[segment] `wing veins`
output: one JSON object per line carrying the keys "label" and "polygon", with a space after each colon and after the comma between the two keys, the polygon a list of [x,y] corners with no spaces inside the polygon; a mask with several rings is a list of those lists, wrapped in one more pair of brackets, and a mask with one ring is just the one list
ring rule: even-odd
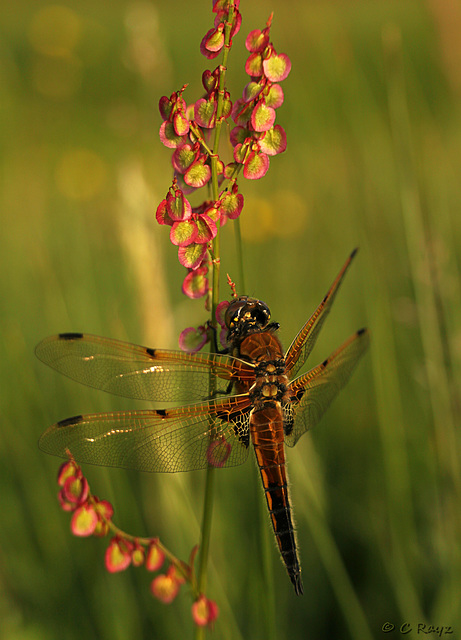
{"label": "wing veins", "polygon": [[254,375],[254,368],[251,364],[228,355],[214,354],[190,354],[178,351],[157,350],[88,334],[63,334],[45,339],[37,346],[36,353],[40,360],[75,381],[113,394],[131,398],[165,403],[202,401],[210,397],[209,388],[209,374],[216,376],[216,389],[218,393],[228,393],[229,383],[237,379],[251,379]]}
{"label": "wing veins", "polygon": [[[247,393],[241,395],[168,410],[155,410],[114,412],[84,415],[65,420],[50,427],[40,439],[40,448],[50,454],[66,457],[68,449],[78,462],[136,469],[142,471],[156,471],[173,472],[207,468],[209,462],[208,452],[212,441],[226,441],[229,450],[228,459],[216,466],[234,466],[245,461],[249,451],[243,446],[242,437],[248,428],[250,401]],[[226,415],[230,418],[235,413],[239,420],[226,420]]]}
{"label": "wing veins", "polygon": [[359,361],[369,346],[369,332],[363,329],[350,336],[345,342],[322,363],[297,378],[288,386],[293,395],[292,401],[285,404],[283,408],[286,433],[285,441],[288,446],[294,446],[303,434],[319,422],[330,405],[348,381]]}
{"label": "wing veins", "polygon": [[299,371],[310,354],[316,342],[319,333],[329,313],[337,293],[349,266],[357,251],[356,248],[348,258],[320,304],[309,319],[298,333],[287,351],[285,358],[287,371],[287,375],[292,378]]}

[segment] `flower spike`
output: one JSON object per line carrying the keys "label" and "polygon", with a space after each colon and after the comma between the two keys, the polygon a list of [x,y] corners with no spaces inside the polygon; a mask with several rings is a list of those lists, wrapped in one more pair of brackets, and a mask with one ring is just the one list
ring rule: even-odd
{"label": "flower spike", "polygon": [[[270,38],[272,13],[264,28],[251,30],[244,43],[249,53],[245,68],[251,79],[243,90],[242,97],[233,102],[223,83],[226,67],[222,64],[203,72],[201,81],[206,94],[187,106],[184,97],[187,85],[159,101],[159,109],[163,122],[160,128],[160,138],[164,145],[172,150],[172,163],[175,178],[167,196],[157,207],[156,217],[159,224],[171,226],[170,241],[178,247],[178,260],[188,271],[182,286],[183,293],[191,298],[207,297],[210,293],[208,278],[198,271],[206,261],[219,228],[230,219],[234,220],[241,214],[244,202],[243,195],[239,193],[236,180],[242,169],[244,178],[253,180],[262,178],[269,169],[269,158],[286,150],[286,135],[284,129],[275,122],[277,109],[283,104],[284,94],[279,83],[287,77],[291,68],[291,62],[285,53],[278,54]],[[213,4],[214,24],[203,37],[200,46],[201,53],[210,60],[216,57],[232,46],[232,39],[240,29],[241,19],[238,0],[215,0]],[[235,125],[230,132],[230,141],[233,147],[233,161],[225,166],[214,149],[209,146],[211,138],[220,128],[222,121],[231,116]],[[217,182],[222,190],[219,199],[209,204],[207,212],[203,206],[193,209],[185,196],[211,184],[213,169],[217,172]]]}

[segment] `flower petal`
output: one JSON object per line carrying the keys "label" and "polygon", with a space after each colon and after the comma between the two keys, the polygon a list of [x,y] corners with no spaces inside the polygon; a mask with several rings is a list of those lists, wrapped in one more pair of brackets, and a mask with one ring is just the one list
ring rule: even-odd
{"label": "flower petal", "polygon": [[184,174],[186,171],[192,164],[195,160],[199,154],[199,149],[194,145],[187,143],[176,148],[173,154],[172,159],[172,164],[175,170],[181,174]]}
{"label": "flower petal", "polygon": [[221,22],[217,28],[212,28],[207,32],[202,40],[203,45],[208,52],[219,52],[222,48],[224,44],[224,26]]}
{"label": "flower petal", "polygon": [[86,537],[92,535],[98,523],[98,516],[93,506],[87,503],[85,503],[76,509],[73,514],[71,521],[71,530],[74,535],[82,537]]}
{"label": "flower petal", "polygon": [[208,447],[206,454],[208,463],[211,467],[220,468],[224,466],[231,453],[231,446],[226,440],[224,436],[219,436],[216,440],[212,441]]}
{"label": "flower petal", "polygon": [[161,574],[154,579],[151,584],[151,591],[153,595],[165,604],[168,604],[172,602],[178,594],[180,586],[178,582],[172,576]]}
{"label": "flower petal", "polygon": [[174,221],[181,221],[189,219],[192,214],[192,207],[187,199],[179,188],[173,187],[170,191],[166,198],[168,215]]}
{"label": "flower petal", "polygon": [[253,104],[249,103],[245,103],[242,99],[237,99],[234,104],[232,113],[232,117],[234,121],[237,125],[245,126],[250,120],[253,109]]}
{"label": "flower petal", "polygon": [[249,52],[261,52],[267,45],[269,41],[269,36],[266,30],[262,31],[257,29],[250,32],[247,37],[245,41],[245,46]]}
{"label": "flower petal", "polygon": [[209,70],[205,70],[202,75],[202,83],[207,93],[210,94],[217,88],[218,84],[219,77],[215,69],[214,73]]}
{"label": "flower petal", "polygon": [[242,210],[244,203],[244,199],[243,195],[236,192],[228,192],[221,200],[220,212],[225,216],[231,219],[236,219],[240,214]]}
{"label": "flower petal", "polygon": [[85,502],[89,493],[89,486],[85,477],[80,474],[80,476],[71,476],[67,478],[62,488],[63,497],[70,503],[81,504]]}
{"label": "flower petal", "polygon": [[112,573],[121,571],[127,568],[131,562],[131,546],[124,540],[116,537],[111,540],[105,554],[105,564],[108,571]]}
{"label": "flower petal", "polygon": [[168,210],[167,201],[165,198],[158,206],[156,212],[156,218],[158,223],[162,225],[168,225],[170,226],[175,222],[170,218]]}
{"label": "flower petal", "polygon": [[182,112],[178,112],[174,114],[173,122],[174,128],[176,135],[181,136],[186,136],[189,131],[190,123],[186,116]]}
{"label": "flower petal", "polygon": [[275,109],[267,106],[264,100],[260,100],[255,107],[252,113],[251,118],[251,124],[256,132],[262,132],[267,131],[273,126],[276,116]]}
{"label": "flower petal", "polygon": [[[206,329],[203,325],[197,328],[189,327],[182,331],[179,337],[179,345],[181,350],[190,353],[195,353],[202,349],[208,340],[208,335]],[[184,283],[183,285],[183,292],[191,298],[196,298],[200,297],[206,293],[206,291],[199,296],[195,295],[189,295],[184,289]],[[190,276],[195,277],[195,272],[192,271],[186,278]],[[198,278],[207,280],[202,276],[198,276]]]}
{"label": "flower petal", "polygon": [[192,604],[192,616],[195,623],[199,626],[206,626],[211,624],[217,618],[219,611],[215,602],[206,598],[206,597],[202,595]]}
{"label": "flower petal", "polygon": [[217,321],[220,325],[221,327],[225,327],[225,316],[227,309],[229,306],[230,302],[226,300],[219,303],[216,308],[215,316]]}
{"label": "flower petal", "polygon": [[205,163],[205,157],[201,156],[189,167],[184,175],[184,181],[190,186],[195,188],[199,188],[204,186],[210,180],[211,176],[211,169],[209,165]]}
{"label": "flower petal", "polygon": [[238,143],[243,144],[246,139],[251,136],[250,130],[242,126],[236,126],[231,130],[230,135],[230,142],[234,148]]}
{"label": "flower petal", "polygon": [[158,571],[163,564],[165,559],[165,555],[163,551],[158,547],[158,540],[154,540],[150,545],[147,552],[146,556],[145,565],[146,569],[150,571]]}
{"label": "flower petal", "polygon": [[214,127],[215,123],[215,119],[217,108],[217,102],[214,100],[207,100],[204,98],[200,98],[202,99],[197,100],[194,107],[194,117],[197,124],[202,127],[206,128],[210,128]]}
{"label": "flower petal", "polygon": [[287,77],[291,69],[291,60],[287,55],[282,53],[273,55],[263,61],[263,65],[264,75],[272,82],[281,82]]}
{"label": "flower petal", "polygon": [[212,59],[218,56],[224,44],[224,36],[223,31],[215,28],[212,28],[206,33],[201,42],[200,47],[200,52],[208,59]]}
{"label": "flower petal", "polygon": [[169,118],[173,108],[173,104],[171,100],[171,99],[166,96],[162,96],[159,101],[159,110],[163,120],[169,120]]}
{"label": "flower petal", "polygon": [[138,544],[135,544],[135,545],[131,552],[131,561],[133,565],[133,566],[137,567],[142,566],[145,560],[145,552],[144,547]]}
{"label": "flower petal", "polygon": [[283,104],[284,98],[284,94],[282,89],[280,85],[276,83],[270,85],[269,92],[265,93],[265,97],[266,105],[271,107],[275,109],[279,108]]}
{"label": "flower petal", "polygon": [[254,100],[260,95],[264,88],[264,85],[259,82],[251,81],[244,87],[242,98],[245,103],[250,102]]}
{"label": "flower petal", "polygon": [[279,125],[275,125],[274,127],[267,131],[259,141],[259,146],[262,152],[270,156],[276,155],[286,150],[287,143],[285,130]]}
{"label": "flower petal", "polygon": [[233,155],[235,162],[239,163],[243,163],[246,157],[249,148],[248,144],[237,144],[234,149]]}
{"label": "flower petal", "polygon": [[77,476],[79,472],[81,473],[79,468],[77,464],[72,460],[68,460],[62,463],[58,471],[58,476],[57,480],[59,486],[63,487],[68,477]]}
{"label": "flower petal", "polygon": [[198,243],[207,243],[217,236],[217,227],[215,222],[204,214],[196,220],[197,230],[197,234],[194,241]]}
{"label": "flower petal", "polygon": [[266,173],[269,167],[269,158],[266,154],[262,153],[256,153],[255,151],[251,151],[246,160],[244,165],[243,174],[246,179],[259,179],[263,177]]}
{"label": "flower petal", "polygon": [[245,70],[248,75],[255,78],[259,77],[263,75],[263,62],[261,53],[252,53],[248,58],[245,64]]}
{"label": "flower petal", "polygon": [[196,269],[201,263],[207,251],[207,244],[202,244],[192,243],[191,245],[178,247],[178,258],[180,263],[187,268]]}
{"label": "flower petal", "polygon": [[177,135],[173,123],[168,121],[164,121],[160,127],[159,136],[162,143],[168,148],[175,148],[178,146],[187,142],[187,137]]}
{"label": "flower petal", "polygon": [[172,227],[170,233],[170,240],[174,245],[183,247],[189,245],[194,242],[198,234],[197,224],[195,220],[187,220],[183,221],[175,222]]}

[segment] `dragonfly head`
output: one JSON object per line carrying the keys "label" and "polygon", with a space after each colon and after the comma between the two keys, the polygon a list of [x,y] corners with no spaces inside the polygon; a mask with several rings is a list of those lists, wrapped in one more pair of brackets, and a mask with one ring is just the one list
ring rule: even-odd
{"label": "dragonfly head", "polygon": [[245,296],[241,296],[229,303],[225,316],[225,323],[229,332],[229,336],[245,333],[250,333],[264,329],[268,325],[270,318],[270,311],[267,305],[261,301],[257,299]]}

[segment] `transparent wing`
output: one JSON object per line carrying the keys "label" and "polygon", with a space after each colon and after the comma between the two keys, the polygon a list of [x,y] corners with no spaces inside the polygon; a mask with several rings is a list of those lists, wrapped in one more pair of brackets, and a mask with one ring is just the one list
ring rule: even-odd
{"label": "transparent wing", "polygon": [[292,379],[303,365],[314,347],[317,337],[330,310],[340,285],[350,264],[358,249],[355,249],[348,258],[332,285],[317,309],[301,329],[295,338],[287,351],[285,358],[287,375]]}
{"label": "transparent wing", "polygon": [[200,401],[210,397],[210,373],[213,377],[216,395],[227,393],[233,379],[249,380],[254,378],[253,365],[227,355],[191,354],[178,351],[158,350],[88,334],[72,333],[53,336],[45,339],[36,348],[36,355],[43,362],[72,379],[86,385],[125,397],[160,402],[189,402]]}
{"label": "transparent wing", "polygon": [[152,472],[167,472],[188,471],[205,468],[209,465],[217,467],[227,467],[241,464],[247,459],[249,448],[249,431],[250,401],[247,394],[169,410],[133,411],[82,415],[64,420],[48,428],[39,441],[40,448],[50,454],[66,458],[69,451],[77,462]]}
{"label": "transparent wing", "polygon": [[289,446],[294,446],[301,436],[320,421],[329,406],[341,389],[345,386],[357,364],[369,345],[369,334],[367,330],[363,329],[353,335],[324,362],[305,374],[298,377],[288,386],[293,395],[292,400],[283,406],[285,435],[285,443]]}

